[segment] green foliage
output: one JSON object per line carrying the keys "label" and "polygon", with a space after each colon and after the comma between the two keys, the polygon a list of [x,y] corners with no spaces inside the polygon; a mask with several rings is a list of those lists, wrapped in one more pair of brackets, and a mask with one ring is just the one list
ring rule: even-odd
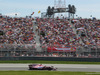
{"label": "green foliage", "polygon": [[20,61],[0,61],[0,63],[37,63],[41,64],[39,63],[44,64],[100,64],[100,62],[84,62],[72,61],[45,61],[33,60],[22,60]]}
{"label": "green foliage", "polygon": [[[0,75],[88,75],[90,73],[88,72],[89,73],[83,72],[66,72],[52,71],[0,71]],[[94,75],[96,73],[91,74],[93,73],[90,74]]]}

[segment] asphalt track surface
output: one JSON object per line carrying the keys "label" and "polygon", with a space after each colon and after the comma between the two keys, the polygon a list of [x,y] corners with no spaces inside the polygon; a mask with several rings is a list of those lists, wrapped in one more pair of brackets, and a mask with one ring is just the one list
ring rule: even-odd
{"label": "asphalt track surface", "polygon": [[[56,70],[59,71],[72,71],[75,72],[73,71],[80,72],[100,72],[100,65],[89,65],[75,64],[42,64],[48,66],[53,66],[59,69]],[[0,71],[29,71],[28,69],[28,65],[30,64],[0,64]]]}

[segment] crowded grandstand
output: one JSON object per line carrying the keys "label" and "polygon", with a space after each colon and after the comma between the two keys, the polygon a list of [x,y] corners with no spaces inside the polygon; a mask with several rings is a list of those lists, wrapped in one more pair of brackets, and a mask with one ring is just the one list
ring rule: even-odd
{"label": "crowded grandstand", "polygon": [[[64,18],[60,19],[59,17],[55,18],[16,18],[16,17],[14,18],[6,16],[0,15],[0,55],[1,57],[6,56],[50,56],[73,57],[94,57],[98,56],[99,58],[100,53],[99,48],[100,50],[100,20],[95,19],[97,18],[89,19],[81,19],[83,18],[77,19],[70,19]],[[39,40],[39,43],[36,41]],[[40,49],[40,52],[37,50]],[[39,39],[37,38],[38,36],[39,38]],[[37,47],[38,46],[40,47]]]}

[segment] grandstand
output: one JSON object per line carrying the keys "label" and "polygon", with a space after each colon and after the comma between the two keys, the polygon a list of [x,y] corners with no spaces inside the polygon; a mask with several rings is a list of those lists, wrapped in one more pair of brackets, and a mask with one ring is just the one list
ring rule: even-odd
{"label": "grandstand", "polygon": [[[29,55],[31,52],[32,54],[31,49],[32,51],[35,50],[35,44],[36,46],[35,38],[35,34],[33,28],[33,24],[32,19],[24,18],[15,18],[4,16],[1,15],[0,20],[0,30],[3,31],[4,34],[0,35],[0,49],[2,53],[0,53],[2,57],[2,55],[8,55],[6,56],[13,55],[22,55],[23,57],[23,53],[27,55],[27,53],[26,53],[27,51]],[[22,54],[19,54],[20,50],[22,50],[21,53]],[[31,50],[29,51],[26,50]]]}
{"label": "grandstand", "polygon": [[35,18],[37,19],[29,18],[14,18],[1,15],[0,18],[0,30],[1,30],[3,34],[0,34],[0,55],[1,57],[8,56],[56,56],[73,57],[96,57],[98,56],[99,58],[100,53],[99,48],[100,50],[100,28],[99,23],[100,25],[100,20],[92,19],[75,19],[69,20],[65,18],[62,19],[58,18]]}

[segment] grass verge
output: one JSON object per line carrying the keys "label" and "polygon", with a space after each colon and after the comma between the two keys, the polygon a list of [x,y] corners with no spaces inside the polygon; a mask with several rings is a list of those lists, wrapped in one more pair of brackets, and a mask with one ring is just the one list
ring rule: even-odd
{"label": "grass verge", "polygon": [[72,61],[46,61],[34,60],[22,60],[20,61],[0,61],[0,63],[33,63],[46,64],[100,64],[100,62],[84,62]]}
{"label": "grass verge", "polygon": [[100,73],[92,72],[93,73],[87,72],[64,72],[50,71],[0,71],[0,75],[100,75]]}

